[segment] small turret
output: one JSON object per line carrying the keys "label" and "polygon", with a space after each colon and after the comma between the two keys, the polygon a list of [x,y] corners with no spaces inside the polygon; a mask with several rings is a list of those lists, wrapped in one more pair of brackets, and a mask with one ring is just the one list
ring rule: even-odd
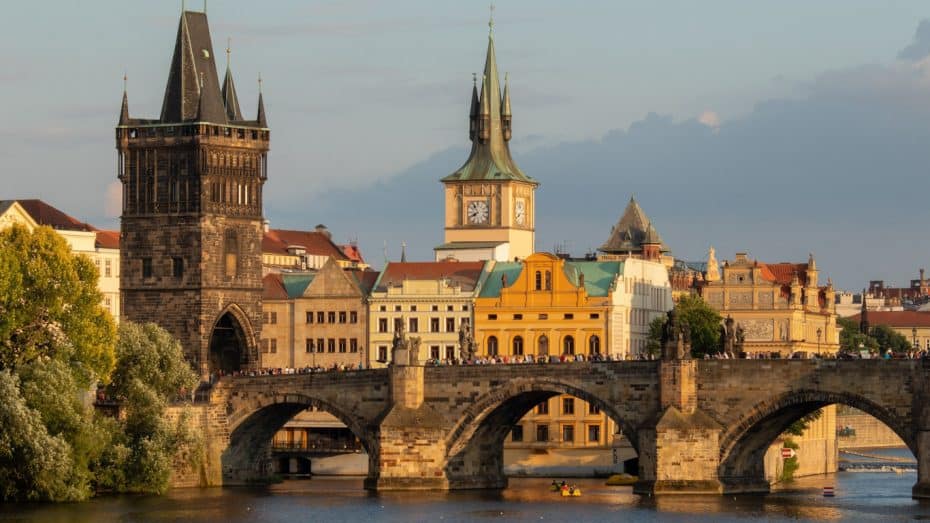
{"label": "small turret", "polygon": [[815,259],[812,253],[811,253],[808,260],[806,274],[807,272],[807,288],[818,288],[818,272]]}
{"label": "small turret", "polygon": [[257,113],[256,120],[260,128],[267,128],[268,126],[263,100],[262,85],[262,80],[260,76],[258,80],[259,86],[259,93]]}
{"label": "small turret", "polygon": [[487,75],[483,76],[478,120],[478,137],[481,142],[486,142],[490,137],[491,126],[490,115],[490,99]]}
{"label": "small turret", "polygon": [[124,82],[124,88],[122,100],[121,109],[118,125],[128,125],[130,117],[129,116],[128,102],[127,85],[127,77],[125,74],[123,78]]}
{"label": "small turret", "polygon": [[505,85],[504,89],[501,114],[502,129],[503,139],[506,141],[510,141],[512,134],[512,118],[510,97],[509,90],[509,73],[505,73]]}
{"label": "small turret", "polygon": [[231,121],[243,121],[231,71],[230,58],[231,51],[230,40],[228,40],[226,51],[226,62],[227,67],[221,91],[224,107],[227,117]]}
{"label": "small turret", "polygon": [[470,120],[469,129],[469,140],[474,141],[477,134],[478,127],[479,105],[479,97],[478,95],[476,73],[473,73],[473,85],[469,116]]}

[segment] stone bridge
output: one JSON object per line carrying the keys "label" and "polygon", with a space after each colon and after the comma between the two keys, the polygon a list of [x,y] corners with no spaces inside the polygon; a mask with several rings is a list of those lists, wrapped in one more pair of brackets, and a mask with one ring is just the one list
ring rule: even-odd
{"label": "stone bridge", "polygon": [[335,415],[362,441],[370,460],[366,487],[373,489],[432,489],[503,488],[508,482],[503,473],[503,443],[512,426],[543,399],[567,393],[597,406],[614,420],[639,454],[639,481],[633,491],[644,494],[768,492],[762,457],[772,441],[794,421],[829,404],[847,404],[876,417],[901,437],[919,461],[918,483],[913,487],[913,497],[930,497],[930,362],[919,360],[667,360],[589,363],[418,367],[398,366],[389,369],[277,376],[223,378],[214,388],[207,404],[195,405],[195,419],[205,430],[208,466],[199,474],[199,484],[239,484],[260,479],[266,475],[272,435],[298,412],[311,406]]}

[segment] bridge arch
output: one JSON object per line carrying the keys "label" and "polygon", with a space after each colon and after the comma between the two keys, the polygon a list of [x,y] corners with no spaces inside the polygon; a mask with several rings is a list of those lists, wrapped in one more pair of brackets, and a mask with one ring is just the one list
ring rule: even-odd
{"label": "bridge arch", "polygon": [[252,400],[227,416],[229,435],[228,445],[222,455],[223,482],[242,483],[266,477],[270,474],[270,448],[274,434],[298,413],[311,407],[331,414],[341,421],[358,438],[369,457],[369,473],[377,468],[370,465],[377,462],[378,446],[373,431],[366,427],[367,422],[350,411],[323,398],[303,393],[271,393],[259,394]]}
{"label": "bridge arch", "polygon": [[720,442],[720,462],[719,475],[722,482],[732,490],[747,488],[768,488],[764,467],[764,456],[771,443],[793,423],[803,417],[829,405],[842,404],[858,409],[876,418],[897,434],[905,443],[914,455],[918,455],[915,440],[908,421],[900,418],[894,411],[858,394],[846,392],[809,390],[797,390],[760,401],[733,423],[728,424],[728,429],[722,434]]}
{"label": "bridge arch", "polygon": [[[554,379],[515,379],[479,397],[464,410],[445,440],[448,458],[446,469],[451,488],[498,488],[506,486],[506,478],[503,474],[503,446],[505,438],[515,424],[540,403],[552,397],[564,394],[575,397],[597,407],[613,420],[638,452],[638,443],[636,435],[637,420],[628,419],[619,412],[611,399],[576,384]],[[477,478],[480,484],[470,484]]]}

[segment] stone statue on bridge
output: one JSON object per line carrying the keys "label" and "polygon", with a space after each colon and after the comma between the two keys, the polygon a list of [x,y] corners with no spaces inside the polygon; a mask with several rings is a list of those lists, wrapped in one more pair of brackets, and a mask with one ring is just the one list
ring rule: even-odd
{"label": "stone statue on bridge", "polygon": [[720,339],[723,353],[732,359],[737,351],[736,346],[736,331],[734,319],[729,314],[721,326]]}
{"label": "stone statue on bridge", "polygon": [[[411,365],[411,356],[410,343],[405,334],[405,319],[401,318],[395,329],[392,343],[391,356],[392,365],[403,366]],[[417,338],[417,349],[419,344],[419,338]]]}
{"label": "stone statue on bridge", "polygon": [[667,360],[682,359],[691,359],[691,333],[690,326],[685,322],[680,321],[677,314],[674,309],[668,312],[662,335],[662,358]]}
{"label": "stone statue on bridge", "polygon": [[468,361],[474,359],[476,346],[475,341],[468,322],[464,321],[460,324],[459,335],[460,359],[463,361]]}

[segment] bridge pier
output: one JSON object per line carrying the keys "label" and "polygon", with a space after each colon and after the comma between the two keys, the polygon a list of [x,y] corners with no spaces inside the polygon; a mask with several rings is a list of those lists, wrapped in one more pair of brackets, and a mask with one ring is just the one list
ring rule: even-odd
{"label": "bridge pier", "polygon": [[722,427],[708,415],[697,408],[697,360],[689,359],[667,359],[660,362],[660,392],[661,410],[657,418],[639,430],[639,480],[634,486],[634,493],[645,495],[672,494],[722,494],[724,490],[718,474],[720,464],[719,445]]}
{"label": "bridge pier", "polygon": [[912,489],[912,498],[917,499],[930,499],[930,430],[922,430],[917,432],[917,450],[916,454],[918,474],[918,478],[917,482]]}

